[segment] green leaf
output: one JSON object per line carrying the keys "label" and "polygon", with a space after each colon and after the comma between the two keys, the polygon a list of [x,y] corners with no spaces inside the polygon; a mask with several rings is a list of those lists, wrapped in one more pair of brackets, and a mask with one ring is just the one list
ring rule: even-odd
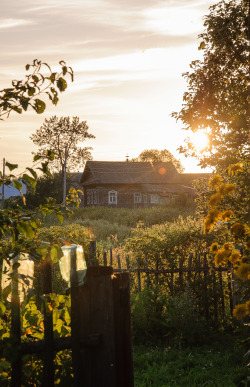
{"label": "green leaf", "polygon": [[53,263],[57,263],[59,258],[62,256],[62,252],[60,246],[58,245],[53,245],[50,252],[51,259]]}
{"label": "green leaf", "polygon": [[202,50],[205,49],[205,43],[206,42],[202,41],[199,46],[198,49],[198,50]]}
{"label": "green leaf", "polygon": [[52,161],[54,160],[55,154],[52,150],[48,150],[46,153],[47,158]]}
{"label": "green leaf", "polygon": [[29,98],[24,98],[24,97],[20,99],[20,103],[22,107],[24,110],[25,111],[27,111],[28,106],[29,102]]}
{"label": "green leaf", "polygon": [[60,77],[57,82],[57,86],[58,88],[61,92],[65,91],[67,87],[67,83],[66,80],[61,77]]}
{"label": "green leaf", "polygon": [[34,87],[30,87],[28,91],[28,95],[31,96],[33,96],[35,93],[36,89]]}
{"label": "green leaf", "polygon": [[64,218],[64,217],[59,213],[57,213],[56,216],[58,220],[62,225]]}
{"label": "green leaf", "polygon": [[29,238],[33,238],[34,236],[34,232],[32,228],[28,223],[24,222],[19,222],[17,225],[17,229],[21,232],[27,237]]}
{"label": "green leaf", "polygon": [[16,180],[14,181],[13,182],[13,186],[19,190],[19,191],[23,188],[23,184],[20,182]]}
{"label": "green leaf", "polygon": [[26,71],[28,71],[30,67],[30,65],[28,63],[25,67]]}
{"label": "green leaf", "polygon": [[35,170],[31,168],[27,167],[26,169],[32,174],[35,179],[37,179],[37,174]]}
{"label": "green leaf", "polygon": [[41,159],[43,157],[40,155],[36,154],[33,158],[33,162],[35,162]]}
{"label": "green leaf", "polygon": [[44,111],[46,107],[46,105],[43,101],[39,99],[35,99],[35,105],[33,105],[34,110],[39,114],[42,114]]}
{"label": "green leaf", "polygon": [[17,168],[18,168],[18,164],[12,164],[8,162],[5,163],[6,168],[7,166],[10,171],[11,171]]}
{"label": "green leaf", "polygon": [[36,187],[37,181],[33,178],[30,176],[26,174],[24,174],[22,178],[29,184],[34,188]]}
{"label": "green leaf", "polygon": [[0,301],[0,316],[1,316],[5,313],[6,307],[2,301]]}

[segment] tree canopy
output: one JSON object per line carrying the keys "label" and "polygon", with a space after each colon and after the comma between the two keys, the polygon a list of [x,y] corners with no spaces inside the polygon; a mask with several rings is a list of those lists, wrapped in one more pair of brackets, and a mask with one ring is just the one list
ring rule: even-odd
{"label": "tree canopy", "polygon": [[62,171],[65,164],[65,151],[66,149],[67,166],[73,170],[80,166],[82,166],[85,160],[91,160],[92,158],[90,151],[92,147],[80,147],[79,143],[83,142],[87,139],[95,138],[96,137],[88,132],[89,127],[85,121],[80,121],[78,117],[73,117],[72,120],[68,117],[63,117],[59,118],[56,116],[46,119],[41,127],[30,137],[34,144],[39,146],[38,152],[41,156],[45,156],[49,148],[54,151],[54,160],[52,165],[56,171]]}
{"label": "tree canopy", "polygon": [[183,74],[188,83],[188,91],[183,94],[183,103],[181,111],[172,114],[177,120],[181,120],[184,124],[184,129],[192,130],[193,132],[205,130],[209,136],[209,152],[200,155],[187,140],[187,146],[180,146],[180,152],[200,158],[200,166],[227,166],[232,163],[248,159],[249,155],[250,85],[249,78],[250,74],[249,69],[248,21],[249,5],[247,0],[224,1],[210,7],[210,14],[206,16],[204,24],[205,30],[199,37],[201,41],[199,49],[204,51],[203,61],[199,60],[192,61],[190,66],[193,71]]}
{"label": "tree canopy", "polygon": [[26,64],[26,71],[31,71],[28,75],[27,73],[25,80],[12,80],[12,87],[0,90],[0,119],[5,116],[8,117],[12,111],[20,114],[24,111],[27,111],[28,107],[32,107],[38,115],[39,114],[43,113],[46,108],[46,103],[39,96],[46,94],[53,104],[57,105],[59,98],[59,92],[65,92],[67,85],[66,77],[68,74],[73,82],[73,71],[71,67],[68,67],[64,61],[59,62],[62,71],[54,72],[48,64],[35,59],[32,64]]}
{"label": "tree canopy", "polygon": [[176,168],[179,173],[183,172],[184,168],[179,160],[174,157],[171,152],[166,149],[161,150],[157,149],[149,149],[151,150],[146,150],[142,151],[138,157],[136,158],[131,159],[132,162],[146,162],[150,161],[155,162],[172,162],[173,164]]}

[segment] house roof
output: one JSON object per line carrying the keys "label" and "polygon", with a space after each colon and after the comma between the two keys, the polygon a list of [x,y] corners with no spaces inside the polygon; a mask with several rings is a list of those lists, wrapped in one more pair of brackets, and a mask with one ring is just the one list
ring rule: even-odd
{"label": "house roof", "polygon": [[85,185],[100,184],[154,184],[175,183],[179,183],[179,175],[174,165],[170,162],[160,162],[156,163],[144,162],[120,162],[98,161],[87,161],[81,180],[81,184]]}

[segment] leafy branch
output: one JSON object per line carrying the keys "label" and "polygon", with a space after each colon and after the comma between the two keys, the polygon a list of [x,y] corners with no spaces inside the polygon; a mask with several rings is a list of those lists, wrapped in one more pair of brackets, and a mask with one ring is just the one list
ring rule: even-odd
{"label": "leafy branch", "polygon": [[[32,64],[26,64],[26,71],[33,70],[26,76],[26,80],[12,80],[12,87],[0,90],[0,120],[4,115],[8,118],[11,112],[14,111],[19,114],[23,114],[23,111],[27,111],[28,107],[32,107],[38,115],[39,114],[43,113],[46,108],[45,102],[41,99],[35,97],[46,94],[53,104],[57,105],[59,98],[59,92],[62,93],[68,88],[66,77],[69,76],[72,82],[74,79],[74,74],[72,68],[66,65],[65,61],[60,61],[59,64],[62,70],[58,72],[53,72],[51,68],[48,64],[35,59]],[[44,74],[46,69],[49,74]]]}

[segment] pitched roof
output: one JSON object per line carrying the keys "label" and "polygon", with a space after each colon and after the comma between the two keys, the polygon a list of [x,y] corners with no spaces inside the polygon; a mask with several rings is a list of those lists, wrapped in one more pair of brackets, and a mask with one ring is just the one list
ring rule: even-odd
{"label": "pitched roof", "polygon": [[179,183],[179,176],[177,170],[171,162],[160,162],[156,163],[144,162],[120,162],[98,161],[87,161],[81,180],[82,185],[101,184],[154,184],[175,183]]}

